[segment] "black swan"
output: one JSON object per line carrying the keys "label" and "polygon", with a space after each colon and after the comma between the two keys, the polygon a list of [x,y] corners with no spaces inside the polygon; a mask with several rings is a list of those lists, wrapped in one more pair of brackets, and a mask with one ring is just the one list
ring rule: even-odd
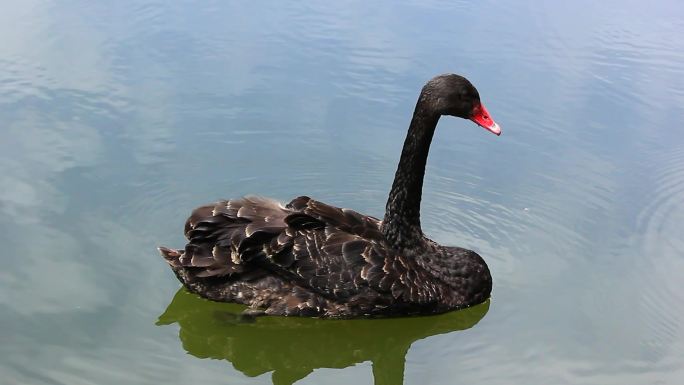
{"label": "black swan", "polygon": [[442,246],[427,238],[422,232],[420,222],[420,205],[424,173],[430,144],[440,116],[449,115],[471,120],[498,136],[502,132],[482,103],[474,86],[462,76],[447,74],[432,78],[421,90],[404,144],[383,220],[325,204],[305,196],[298,197],[285,205],[271,199],[251,196],[233,200],[225,200],[195,209],[185,224],[185,235],[189,241],[183,250],[160,247],[159,251],[188,290],[210,300],[241,303],[249,306],[245,313],[249,315],[274,315],[343,318],[432,314],[468,307],[485,301],[491,294],[492,281],[488,266],[477,253],[463,248]]}

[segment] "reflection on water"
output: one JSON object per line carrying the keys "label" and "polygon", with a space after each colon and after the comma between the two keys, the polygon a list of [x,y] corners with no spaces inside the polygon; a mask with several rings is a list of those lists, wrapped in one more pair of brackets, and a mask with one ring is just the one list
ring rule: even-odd
{"label": "reflection on water", "polygon": [[486,314],[489,308],[489,301],[467,309],[435,316],[364,320],[325,320],[305,318],[265,317],[246,319],[239,315],[245,306],[209,302],[180,288],[158,321],[158,326],[176,323],[180,326],[179,337],[186,351],[196,357],[225,360],[231,363],[234,368],[251,377],[271,372],[273,385],[290,385],[319,368],[344,368],[366,361],[371,361],[376,385],[395,385],[403,383],[405,357],[412,343],[418,340],[432,336],[470,328],[479,322]]}

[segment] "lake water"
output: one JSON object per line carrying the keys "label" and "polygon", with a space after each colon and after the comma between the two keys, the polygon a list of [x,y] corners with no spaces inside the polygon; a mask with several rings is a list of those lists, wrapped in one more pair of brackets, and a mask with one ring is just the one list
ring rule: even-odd
{"label": "lake water", "polygon": [[[0,383],[7,384],[351,384],[681,384],[684,380],[684,86],[684,7],[680,1],[426,1],[256,2],[119,1],[113,2],[8,0],[0,13],[0,308]],[[155,249],[156,245],[183,246],[182,225],[190,210],[201,203],[253,193],[288,200],[300,194],[381,217],[405,133],[419,90],[427,79],[444,71],[467,75],[504,131],[499,138],[465,120],[442,118],[435,137],[426,174],[422,224],[428,236],[442,243],[474,249],[486,258],[495,281],[491,300],[477,307],[436,317],[347,321],[265,318],[249,323],[235,316],[239,306],[206,302],[183,291]]]}

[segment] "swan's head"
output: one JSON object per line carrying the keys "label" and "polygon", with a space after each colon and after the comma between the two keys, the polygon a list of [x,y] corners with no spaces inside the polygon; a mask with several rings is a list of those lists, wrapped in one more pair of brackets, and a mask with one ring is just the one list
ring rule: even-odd
{"label": "swan's head", "polygon": [[431,79],[424,87],[422,93],[423,100],[432,111],[440,115],[449,115],[471,120],[480,126],[497,135],[501,135],[501,130],[499,126],[491,117],[485,106],[481,103],[478,91],[467,79],[461,76],[453,74],[444,74]]}

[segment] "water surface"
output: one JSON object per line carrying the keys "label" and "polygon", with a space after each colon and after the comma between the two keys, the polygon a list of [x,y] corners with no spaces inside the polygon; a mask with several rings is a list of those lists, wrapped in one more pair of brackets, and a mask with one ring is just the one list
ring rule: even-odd
{"label": "water surface", "polygon": [[[286,384],[402,383],[407,384],[675,384],[684,381],[684,296],[680,290],[684,268],[684,64],[684,6],[675,1],[513,2],[426,1],[392,2],[279,3],[122,1],[113,3],[34,1],[7,1],[0,15],[0,184],[0,375],[7,384]],[[466,121],[443,118],[436,133],[426,175],[422,222],[426,233],[439,242],[474,249],[486,258],[494,277],[492,301],[466,312],[419,319],[327,323],[313,320],[260,319],[250,325],[235,317],[235,307],[207,303],[184,293],[155,250],[156,245],[182,246],[182,224],[192,207],[218,199],[256,193],[286,200],[301,194],[380,217],[419,88],[430,76],[455,71],[471,79],[505,133],[498,138]]]}

